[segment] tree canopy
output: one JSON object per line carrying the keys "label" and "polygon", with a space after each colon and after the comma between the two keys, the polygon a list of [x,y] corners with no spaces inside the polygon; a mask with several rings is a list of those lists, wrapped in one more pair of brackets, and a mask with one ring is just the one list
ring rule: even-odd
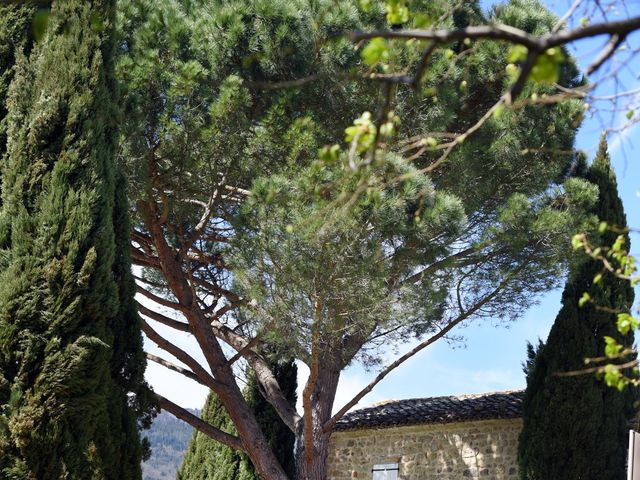
{"label": "tree canopy", "polygon": [[[214,391],[231,416],[239,438],[251,438],[256,447],[247,453],[263,476],[285,478],[271,470],[276,463],[257,433],[258,425],[241,415],[249,410],[233,377],[233,364],[241,358],[255,373],[265,396],[298,439],[298,477],[321,476],[330,430],[344,410],[332,417],[333,401],[341,370],[355,358],[374,365],[379,344],[421,338],[417,351],[441,337],[462,321],[486,317],[515,319],[541,292],[556,285],[564,267],[569,237],[586,217],[580,213],[596,199],[596,189],[580,178],[570,178],[574,137],[584,111],[579,101],[500,108],[499,100],[515,80],[509,73],[508,47],[493,40],[454,40],[429,54],[429,66],[414,86],[395,85],[380,79],[424,64],[424,50],[414,43],[374,39],[357,49],[337,32],[385,29],[385,10],[376,4],[361,6],[348,2],[177,2],[165,0],[160,6],[142,1],[125,2],[120,18],[121,53],[117,71],[126,89],[126,133],[120,154],[127,165],[135,198],[133,242],[134,262],[146,268],[138,288],[148,298],[179,313],[175,318],[142,306],[147,336],[189,367],[162,364],[196,378]],[[459,29],[489,22],[510,25],[541,36],[558,22],[536,2],[516,0],[485,15],[475,2],[451,9],[446,3],[431,2],[419,5],[404,27],[420,26],[425,18],[436,19],[440,28]],[[308,364],[312,372],[303,394],[304,415],[300,418],[283,394],[264,357],[273,348]],[[213,376],[154,329],[152,320],[194,334]],[[560,48],[549,57],[562,88],[577,88],[584,82],[567,54]],[[525,83],[523,96],[553,93],[552,85]],[[175,404],[160,398],[162,407],[196,422]],[[213,437],[235,448],[236,440],[210,429]]]}

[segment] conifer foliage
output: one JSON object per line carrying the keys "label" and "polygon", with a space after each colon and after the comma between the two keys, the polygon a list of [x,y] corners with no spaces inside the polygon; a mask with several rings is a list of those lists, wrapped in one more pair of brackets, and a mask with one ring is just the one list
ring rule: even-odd
{"label": "conifer foliage", "polygon": [[[6,98],[7,143],[2,168],[2,205],[0,223],[0,479],[95,479],[134,479],[140,477],[141,444],[136,422],[149,411],[143,389],[144,360],[137,316],[133,302],[134,286],[130,270],[126,193],[114,157],[117,134],[116,88],[113,72],[113,32],[115,0],[62,0],[51,2],[44,33],[29,51],[23,42],[13,41],[11,56],[3,49],[2,81],[12,78]],[[21,6],[9,6],[6,11],[18,19]],[[31,32],[30,21],[24,20],[20,31]],[[4,58],[16,63],[10,73]]]}
{"label": "conifer foliage", "polygon": [[7,114],[7,95],[10,83],[13,77],[16,55],[31,44],[30,33],[31,20],[36,11],[33,6],[26,2],[18,5],[0,5],[0,158],[4,155],[6,144]]}
{"label": "conifer foliage", "polygon": [[[631,334],[623,338],[616,330],[614,311],[628,311],[632,304],[634,295],[629,283],[602,272],[602,264],[590,259],[583,259],[572,267],[562,297],[562,305],[546,342],[535,348],[529,345],[528,360],[525,369],[527,376],[527,388],[524,403],[524,425],[519,444],[520,477],[524,480],[564,479],[569,480],[623,480],[626,476],[625,470],[627,422],[633,415],[634,394],[608,387],[592,375],[558,376],[558,372],[577,371],[585,368],[583,359],[604,356],[604,335],[616,338],[622,345],[629,346],[634,342]],[[593,163],[583,176],[599,188],[599,200],[591,211],[600,220],[621,228],[627,227],[622,203],[618,196],[615,176],[611,167],[604,138]],[[618,233],[606,232],[593,237],[594,245],[612,245]],[[594,301],[579,306],[584,292],[588,293]],[[594,276],[603,274],[602,282],[594,283]]]}
{"label": "conifer foliage", "polygon": [[[246,455],[216,442],[201,432],[195,431],[177,478],[181,480],[259,480],[259,477],[249,459]],[[293,434],[282,421],[271,405],[263,397],[255,375],[249,374],[244,394],[248,404],[254,413],[258,422],[265,434],[270,446],[283,468],[290,478],[295,478],[294,444],[295,438]],[[201,418],[212,425],[229,433],[236,433],[233,424],[219,398],[211,392],[206,401]],[[293,361],[287,362],[275,362],[271,365],[287,399],[294,405],[296,401],[297,367]]]}

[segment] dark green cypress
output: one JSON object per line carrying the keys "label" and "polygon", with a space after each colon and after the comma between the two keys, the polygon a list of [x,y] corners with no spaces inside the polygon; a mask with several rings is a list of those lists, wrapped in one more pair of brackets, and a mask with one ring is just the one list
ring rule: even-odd
{"label": "dark green cypress", "polygon": [[[613,337],[626,346],[633,345],[633,335],[621,336],[616,329],[616,315],[608,311],[628,311],[633,302],[634,293],[629,283],[605,273],[601,285],[593,285],[594,276],[603,271],[602,264],[590,259],[583,259],[572,267],[562,297],[562,307],[550,332],[547,342],[535,349],[529,344],[528,359],[526,366],[527,386],[523,409],[524,424],[519,443],[520,478],[524,480],[622,480],[626,478],[627,421],[633,416],[634,393],[630,391],[621,392],[607,386],[593,375],[557,376],[557,373],[585,369],[584,359],[604,356],[604,335]],[[621,228],[627,227],[622,203],[618,196],[615,176],[610,164],[606,142],[603,137],[594,162],[584,175],[586,179],[599,187],[599,200],[592,212],[601,220]],[[601,235],[593,234],[592,243],[604,246],[611,245],[617,237],[616,233],[609,231]],[[585,291],[594,301],[579,308],[579,301]]]}
{"label": "dark green cypress", "polygon": [[31,30],[32,22],[36,9],[29,2],[13,4],[0,5],[0,159],[4,156],[6,146],[7,112],[7,95],[14,72],[16,57],[28,49],[32,40]]}
{"label": "dark green cypress", "polygon": [[[177,475],[177,480],[257,480],[256,476],[252,470],[247,468],[248,462],[242,453],[218,443],[200,432],[195,431]],[[210,393],[205,403],[201,416],[203,420],[215,427],[229,433],[236,434],[235,430],[222,403],[214,393]]]}
{"label": "dark green cypress", "polygon": [[[260,388],[254,375],[249,375],[245,396],[248,404],[255,414],[258,422],[265,434],[273,451],[289,478],[295,478],[295,460],[293,455],[295,439],[293,434],[280,418],[276,412],[260,392]],[[297,387],[297,367],[293,361],[287,362],[277,362],[272,365],[273,372],[285,396],[291,405],[295,405],[297,397],[296,393]]]}
{"label": "dark green cypress", "polygon": [[117,99],[113,65],[115,0],[61,0],[51,2],[47,28],[30,51],[14,55],[15,69],[7,98],[7,140],[2,172],[2,209],[0,213],[0,242],[2,269],[0,276],[0,418],[0,479],[140,479],[141,448],[136,419],[149,411],[144,395],[142,342],[133,302],[134,286],[130,270],[126,195],[114,158],[117,135]]}
{"label": "dark green cypress", "polygon": [[[178,480],[260,480],[247,456],[215,441],[200,432],[195,432],[191,441],[177,477]],[[266,436],[272,449],[286,473],[292,478],[295,476],[294,443],[296,438],[279,417],[271,405],[264,398],[254,374],[249,374],[245,394],[248,404],[255,414],[258,422]],[[293,361],[287,362],[275,362],[272,366],[276,378],[290,404],[296,404],[297,368]],[[202,413],[203,420],[229,433],[236,432],[224,408],[216,395],[210,392]]]}

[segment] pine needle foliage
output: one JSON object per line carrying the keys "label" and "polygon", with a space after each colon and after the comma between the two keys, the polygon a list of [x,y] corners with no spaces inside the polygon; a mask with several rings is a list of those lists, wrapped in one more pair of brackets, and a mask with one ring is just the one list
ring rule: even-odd
{"label": "pine needle foliage", "polygon": [[[150,411],[144,388],[144,360],[138,317],[133,305],[134,285],[130,270],[128,235],[128,207],[122,177],[114,161],[117,136],[117,93],[113,64],[115,1],[62,0],[51,2],[46,28],[32,49],[15,49],[15,64],[6,104],[7,145],[2,168],[2,209],[0,213],[0,243],[2,266],[0,277],[0,399],[0,477],[8,479],[139,479],[142,448],[138,432],[138,418],[145,421]],[[22,32],[30,20],[23,16]]]}
{"label": "pine needle foliage", "polygon": [[[628,311],[633,302],[634,294],[629,283],[603,271],[601,264],[594,259],[578,259],[572,267],[562,295],[562,307],[555,320],[546,343],[540,343],[536,348],[528,345],[528,360],[525,366],[527,386],[523,410],[524,425],[519,442],[520,477],[524,480],[544,480],[555,478],[570,480],[623,480],[626,476],[626,453],[628,422],[634,415],[634,399],[638,396],[629,390],[622,392],[608,386],[594,375],[558,376],[562,372],[578,371],[585,368],[584,358],[604,357],[604,336],[611,336],[627,347],[633,345],[633,335],[622,336],[616,329],[616,312]],[[624,229],[626,220],[622,203],[618,196],[615,176],[610,163],[606,142],[603,138],[593,163],[582,175],[599,188],[599,199],[590,212],[600,220]],[[608,232],[591,234],[594,245],[609,246],[615,241],[617,233]],[[580,306],[580,300],[586,291],[594,301]],[[601,282],[594,283],[594,276],[603,274]]]}
{"label": "pine needle foliage", "polygon": [[[487,108],[498,100],[508,82],[504,46],[492,41],[451,45],[451,50],[466,53],[463,61],[452,64],[445,51],[436,51],[417,91],[399,88],[393,98],[399,138],[381,136],[379,149],[373,157],[366,136],[358,133],[372,123],[373,114],[360,116],[346,131],[346,145],[338,144],[336,153],[317,160],[283,166],[280,175],[266,176],[253,182],[253,197],[245,204],[230,251],[236,282],[245,297],[255,299],[255,321],[259,328],[268,323],[272,341],[307,363],[311,358],[312,329],[317,327],[325,353],[337,356],[332,367],[340,371],[355,357],[369,364],[378,362],[377,347],[438,331],[459,315],[515,319],[536,300],[530,293],[543,291],[555,285],[565,264],[572,227],[585,219],[580,210],[595,200],[595,190],[582,179],[566,178],[575,158],[571,153],[575,132],[583,113],[578,102],[568,102],[542,109],[534,106],[497,112],[472,136],[454,148],[445,165],[430,173],[424,171],[443,154],[441,148],[425,148],[421,156],[408,162],[404,138],[429,140],[430,132],[463,132],[476,123]],[[557,20],[536,2],[518,0],[491,12],[492,20],[537,32],[550,30]],[[470,4],[444,22],[446,27],[463,27],[487,21],[476,4]],[[421,53],[408,47],[390,51],[387,67],[412,71]],[[560,75],[562,84],[573,87],[582,82],[573,63],[567,62]],[[548,88],[529,83],[526,95]],[[482,301],[479,312],[465,313]],[[431,139],[436,147],[445,140]],[[416,277],[415,273],[423,270],[429,273]]]}

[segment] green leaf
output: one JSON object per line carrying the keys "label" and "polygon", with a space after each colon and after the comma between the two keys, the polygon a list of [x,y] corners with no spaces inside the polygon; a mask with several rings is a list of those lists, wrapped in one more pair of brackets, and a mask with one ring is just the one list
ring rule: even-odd
{"label": "green leaf", "polygon": [[331,146],[326,146],[320,149],[319,154],[320,159],[327,164],[334,163],[338,160],[341,152],[340,145],[335,144]]}
{"label": "green leaf", "polygon": [[582,296],[579,300],[578,305],[580,307],[582,307],[587,303],[591,301],[591,299],[590,295],[586,292],[584,292]]}
{"label": "green leaf", "polygon": [[423,143],[427,146],[431,147],[432,148],[436,147],[438,144],[438,140],[433,137],[430,136],[423,139]]}
{"label": "green leaf", "polygon": [[380,62],[386,62],[389,58],[389,49],[388,42],[382,38],[374,38],[364,48],[361,55],[365,64],[372,66]]}
{"label": "green leaf", "polygon": [[622,252],[625,242],[624,236],[623,235],[619,235],[614,243],[611,248],[611,252],[618,253]]}
{"label": "green leaf", "polygon": [[386,10],[387,12],[386,16],[387,22],[391,25],[399,25],[408,22],[409,18],[409,11],[404,0],[387,0],[386,5]]}
{"label": "green leaf", "polygon": [[573,236],[571,241],[573,249],[576,250],[580,249],[584,247],[584,235],[582,234],[577,234]]}
{"label": "green leaf", "polygon": [[609,358],[614,358],[618,356],[624,347],[618,343],[615,339],[609,336],[604,336],[605,344],[605,349],[604,354]]}
{"label": "green leaf", "polygon": [[432,16],[424,13],[417,13],[413,16],[413,20],[415,28],[425,29],[433,25],[435,20]]}
{"label": "green leaf", "polygon": [[372,120],[372,116],[370,112],[364,112],[359,118],[354,121],[353,125],[346,128],[345,131],[345,142],[357,142],[357,151],[361,153],[361,152],[365,151],[372,146],[375,139],[376,128]]}
{"label": "green leaf", "polygon": [[372,1],[370,0],[360,0],[359,3],[361,9],[365,12],[370,12],[371,10],[372,5]]}
{"label": "green leaf", "polygon": [[510,49],[507,55],[507,61],[510,63],[515,63],[524,61],[526,58],[528,53],[528,49],[523,45],[513,45]]}
{"label": "green leaf", "polygon": [[605,365],[605,371],[604,380],[607,386],[616,388],[619,390],[623,390],[626,385],[625,379],[623,377],[618,367],[612,364]]}
{"label": "green leaf", "polygon": [[510,80],[513,82],[516,80],[520,72],[520,68],[516,65],[513,63],[509,63],[505,68],[505,70]]}
{"label": "green leaf", "polygon": [[560,48],[550,48],[542,54],[538,56],[529,76],[530,79],[536,82],[546,84],[558,82],[560,66],[565,61],[565,57]]}
{"label": "green leaf", "polygon": [[626,313],[621,313],[617,315],[617,328],[619,332],[625,335],[629,332],[634,325],[634,319],[630,314]]}
{"label": "green leaf", "polygon": [[601,223],[600,221],[598,228],[598,232],[601,234],[606,232],[608,228],[608,224],[606,221],[602,221]]}

